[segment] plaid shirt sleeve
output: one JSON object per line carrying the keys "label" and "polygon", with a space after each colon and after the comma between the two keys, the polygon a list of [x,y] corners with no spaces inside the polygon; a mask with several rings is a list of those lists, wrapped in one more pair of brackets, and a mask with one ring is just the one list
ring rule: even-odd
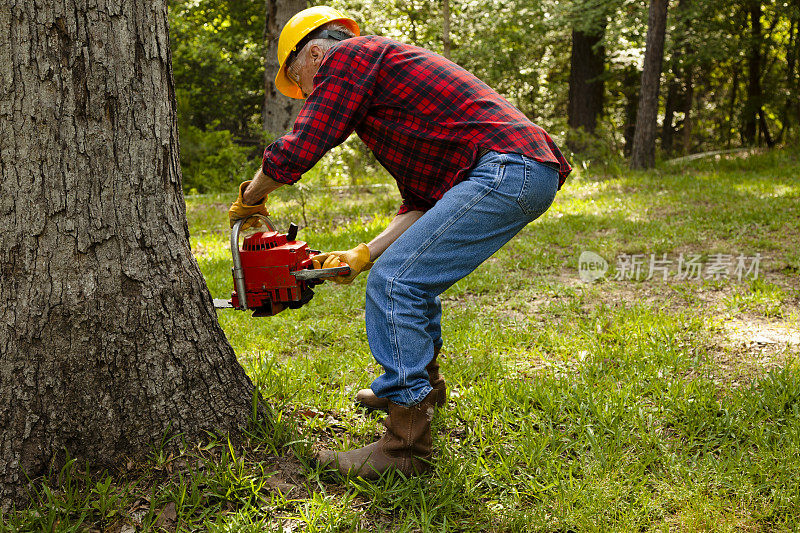
{"label": "plaid shirt sleeve", "polygon": [[326,152],[345,141],[365,116],[369,107],[369,102],[379,69],[379,62],[368,63],[349,49],[344,54],[327,54],[313,81],[314,89],[307,99],[298,116],[290,133],[278,139],[265,149],[262,167],[264,173],[280,183],[292,184],[299,180],[303,174],[312,168]]}

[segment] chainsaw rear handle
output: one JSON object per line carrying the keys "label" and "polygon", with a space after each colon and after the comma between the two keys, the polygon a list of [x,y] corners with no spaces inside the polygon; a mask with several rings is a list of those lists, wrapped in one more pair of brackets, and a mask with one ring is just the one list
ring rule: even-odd
{"label": "chainsaw rear handle", "polygon": [[248,309],[245,287],[244,273],[239,252],[239,238],[242,225],[251,218],[258,217],[264,222],[270,231],[276,231],[271,219],[267,216],[261,214],[257,214],[245,219],[238,220],[232,227],[230,245],[232,257],[234,282],[240,306],[237,309],[244,310]]}

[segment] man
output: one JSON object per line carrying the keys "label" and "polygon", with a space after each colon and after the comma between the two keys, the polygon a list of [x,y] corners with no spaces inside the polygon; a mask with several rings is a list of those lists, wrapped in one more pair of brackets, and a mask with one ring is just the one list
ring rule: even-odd
{"label": "man", "polygon": [[338,266],[341,260],[351,266],[351,275],[335,279],[344,284],[372,267],[367,282],[365,312],[369,347],[385,373],[357,395],[358,404],[388,411],[385,436],[369,446],[345,452],[320,451],[316,457],[321,463],[334,465],[342,473],[374,478],[390,468],[409,475],[428,470],[431,453],[431,421],[435,408],[446,403],[446,387],[436,358],[442,346],[440,293],[480,265],[526,225],[546,211],[571,168],[548,134],[473,75],[438,54],[377,36],[360,36],[357,22],[328,7],[314,7],[296,14],[282,30],[278,48],[280,67],[274,83],[284,95],[306,99],[292,130],[265,149],[263,165],[251,182],[244,182],[230,212],[231,222],[265,210],[266,196],[281,185],[294,183],[327,152],[355,131],[396,180],[403,200],[397,215],[382,234],[352,249],[321,255],[322,267]]}

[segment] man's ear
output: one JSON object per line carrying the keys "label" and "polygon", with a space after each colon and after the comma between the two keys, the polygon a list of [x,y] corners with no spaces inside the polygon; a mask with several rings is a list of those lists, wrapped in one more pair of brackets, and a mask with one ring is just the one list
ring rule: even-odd
{"label": "man's ear", "polygon": [[312,44],[309,48],[309,58],[311,59],[312,63],[316,65],[319,64],[324,56],[322,49],[316,44]]}

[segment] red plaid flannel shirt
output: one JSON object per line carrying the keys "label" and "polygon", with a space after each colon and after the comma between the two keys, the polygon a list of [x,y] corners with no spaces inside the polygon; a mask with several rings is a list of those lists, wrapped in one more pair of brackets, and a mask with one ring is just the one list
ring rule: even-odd
{"label": "red plaid flannel shirt", "polygon": [[452,187],[466,178],[480,147],[506,153],[518,153],[559,169],[559,188],[572,169],[548,134],[479,79],[447,59],[424,49],[376,36],[365,36],[346,40],[336,44],[328,51],[313,81],[314,89],[302,108],[291,131],[266,148],[263,160],[263,173],[284,184],[294,183],[330,149],[341,144],[354,130],[396,180],[403,200],[399,213],[429,209]]}

